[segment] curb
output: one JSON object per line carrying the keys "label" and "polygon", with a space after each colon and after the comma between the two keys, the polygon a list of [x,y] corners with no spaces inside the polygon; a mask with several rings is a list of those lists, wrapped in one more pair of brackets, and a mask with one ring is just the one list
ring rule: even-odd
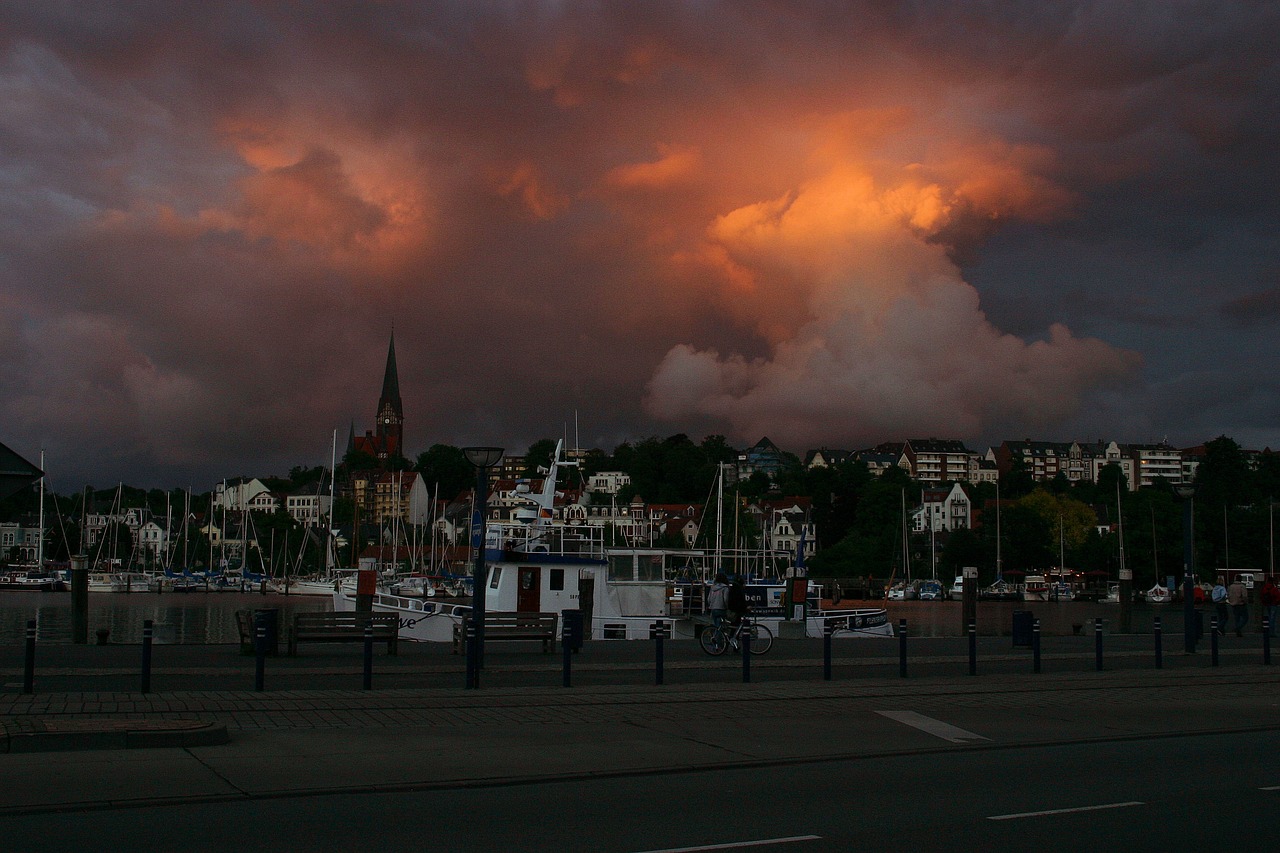
{"label": "curb", "polygon": [[225,724],[202,720],[66,720],[30,719],[8,723],[0,737],[0,753],[23,753],[160,748],[180,748],[228,744],[230,739]]}

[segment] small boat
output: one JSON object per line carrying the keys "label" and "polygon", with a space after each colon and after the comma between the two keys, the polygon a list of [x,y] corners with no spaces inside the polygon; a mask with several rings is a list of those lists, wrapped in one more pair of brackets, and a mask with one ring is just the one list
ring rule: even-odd
{"label": "small boat", "polygon": [[951,600],[956,601],[963,600],[964,594],[964,580],[963,576],[956,576],[948,591],[948,596]]}
{"label": "small boat", "polygon": [[945,597],[941,583],[935,580],[922,581],[918,593],[919,600],[924,601],[941,601]]}
{"label": "small boat", "polygon": [[999,579],[991,585],[979,591],[978,599],[988,601],[1014,601],[1021,599],[1021,594],[1017,588],[1003,579]]}
{"label": "small boat", "polygon": [[47,573],[36,572],[9,572],[0,576],[0,590],[17,591],[54,591],[58,583],[57,579]]}
{"label": "small boat", "polygon": [[1075,599],[1076,595],[1073,586],[1063,581],[1057,581],[1050,585],[1048,591],[1048,600],[1053,601],[1071,601]]}
{"label": "small boat", "polygon": [[1153,603],[1171,603],[1174,599],[1174,593],[1168,588],[1158,583],[1146,591],[1145,596],[1146,601]]}
{"label": "small boat", "polygon": [[1049,601],[1050,588],[1044,575],[1028,575],[1025,579],[1022,591],[1022,597],[1024,601]]}

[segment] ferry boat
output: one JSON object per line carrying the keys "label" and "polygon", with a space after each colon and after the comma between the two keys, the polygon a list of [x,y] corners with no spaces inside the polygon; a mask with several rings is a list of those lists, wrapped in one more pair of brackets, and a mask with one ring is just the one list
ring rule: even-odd
{"label": "ferry boat", "polygon": [[[516,510],[512,520],[488,523],[484,544],[487,569],[484,590],[486,612],[554,612],[563,619],[564,611],[581,611],[584,629],[592,639],[648,639],[654,623],[664,623],[673,639],[694,639],[705,621],[705,595],[718,572],[745,577],[752,616],[780,635],[822,637],[829,624],[835,638],[894,635],[884,608],[820,609],[818,586],[804,577],[803,561],[788,566],[790,554],[655,548],[606,548],[603,527],[555,522],[553,509],[558,469],[573,466],[562,459],[563,442],[559,442],[540,494],[529,493],[533,506]],[[372,595],[373,611],[399,613],[402,639],[431,642],[452,642],[454,628],[471,609],[469,599],[400,596],[381,591]],[[334,591],[334,610],[355,610],[356,590],[346,587]],[[803,603],[789,601],[786,591],[806,594]]]}

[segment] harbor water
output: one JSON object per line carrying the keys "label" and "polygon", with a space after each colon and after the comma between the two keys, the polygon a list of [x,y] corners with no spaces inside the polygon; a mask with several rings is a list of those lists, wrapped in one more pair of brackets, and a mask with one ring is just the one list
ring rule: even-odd
{"label": "harbor water", "polygon": [[[278,609],[282,623],[294,612],[332,610],[332,602],[327,597],[229,592],[203,593],[137,593],[90,593],[88,609],[89,643],[97,642],[97,630],[106,629],[111,643],[141,643],[143,620],[153,620],[156,643],[197,644],[237,643],[239,639],[234,615],[237,610]],[[1094,619],[1102,619],[1105,633],[1119,632],[1119,605],[1094,602],[981,602],[977,604],[977,633],[985,637],[1011,634],[1014,611],[1031,611],[1040,621],[1043,636],[1064,636],[1093,631]],[[23,641],[28,620],[35,619],[40,643],[71,643],[71,595],[65,592],[6,592],[0,595],[0,643],[9,644]],[[921,637],[959,637],[965,635],[960,601],[853,601],[845,599],[841,607],[885,607],[896,630],[901,619],[907,619],[909,635]],[[1162,605],[1139,603],[1132,608],[1132,632],[1151,633],[1154,616],[1161,616],[1165,632],[1182,631],[1183,611],[1181,603]]]}
{"label": "harbor water", "polygon": [[[295,612],[332,610],[332,603],[328,597],[231,592],[157,593],[117,593],[89,593],[88,612],[88,642],[97,643],[97,631],[106,629],[110,643],[141,643],[144,620],[153,620],[153,642],[171,644],[215,644],[240,642],[235,617],[236,610],[276,609],[282,621]],[[72,634],[71,594],[67,592],[6,592],[0,595],[0,643],[11,644],[25,640],[28,619],[36,619],[39,643],[71,644]]]}

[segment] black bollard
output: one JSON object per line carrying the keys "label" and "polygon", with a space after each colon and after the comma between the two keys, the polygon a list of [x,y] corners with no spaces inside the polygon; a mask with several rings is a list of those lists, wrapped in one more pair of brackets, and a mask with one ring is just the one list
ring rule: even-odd
{"label": "black bollard", "polygon": [[1103,659],[1103,643],[1102,620],[1099,618],[1095,618],[1095,648],[1096,670],[1102,672],[1104,668]]}
{"label": "black bollard", "polygon": [[266,641],[266,628],[260,618],[256,621],[255,636],[255,655],[256,659],[255,674],[255,691],[262,692],[265,688],[265,663]]}
{"label": "black bollard", "polygon": [[23,690],[23,694],[34,694],[34,687],[35,655],[36,649],[36,620],[27,620]]}
{"label": "black bollard", "polygon": [[976,631],[976,621],[971,619],[968,623],[968,646],[969,668],[969,673],[972,677],[977,675],[977,654]]}
{"label": "black bollard", "polygon": [[1219,630],[1217,624],[1217,616],[1213,617],[1213,627],[1211,641],[1211,665],[1216,668],[1219,664]]}
{"label": "black bollard", "polygon": [[664,685],[664,640],[668,632],[667,624],[663,622],[653,622],[650,628],[650,636],[655,642],[655,685]]}
{"label": "black bollard", "polygon": [[832,641],[835,627],[829,620],[824,622],[823,631],[823,674],[824,680],[828,681],[832,680]]}
{"label": "black bollard", "polygon": [[563,655],[563,686],[567,688],[571,687],[571,678],[572,640],[572,633],[566,625],[562,630],[561,640]]}
{"label": "black bollard", "polygon": [[907,678],[907,620],[904,618],[899,620],[899,669],[901,678]]}
{"label": "black bollard", "polygon": [[[1155,661],[1155,666],[1157,669],[1162,668],[1163,663],[1162,648],[1162,632],[1161,617],[1155,616],[1153,619],[1153,630]],[[1216,649],[1216,639],[1215,641],[1215,651]]]}
{"label": "black bollard", "polygon": [[477,658],[478,647],[476,629],[474,623],[467,618],[464,622],[464,636],[466,664],[465,689],[477,689],[479,685],[479,672]]}
{"label": "black bollard", "polygon": [[1269,618],[1264,617],[1262,622],[1263,634],[1263,661],[1264,665],[1271,665],[1271,627]]}
{"label": "black bollard", "polygon": [[374,643],[372,623],[367,623],[364,628],[363,669],[363,690],[372,690],[373,652],[373,647]]}
{"label": "black bollard", "polygon": [[751,628],[746,626],[745,617],[744,622],[745,630],[742,631],[741,636],[742,672],[742,679],[743,683],[749,683],[751,679],[750,672],[750,647],[752,632]]}
{"label": "black bollard", "polygon": [[1039,674],[1041,671],[1041,633],[1040,620],[1036,618],[1033,622],[1032,635],[1033,665],[1033,672]]}
{"label": "black bollard", "polygon": [[142,647],[141,693],[150,693],[152,659],[153,627],[153,620],[143,620]]}

